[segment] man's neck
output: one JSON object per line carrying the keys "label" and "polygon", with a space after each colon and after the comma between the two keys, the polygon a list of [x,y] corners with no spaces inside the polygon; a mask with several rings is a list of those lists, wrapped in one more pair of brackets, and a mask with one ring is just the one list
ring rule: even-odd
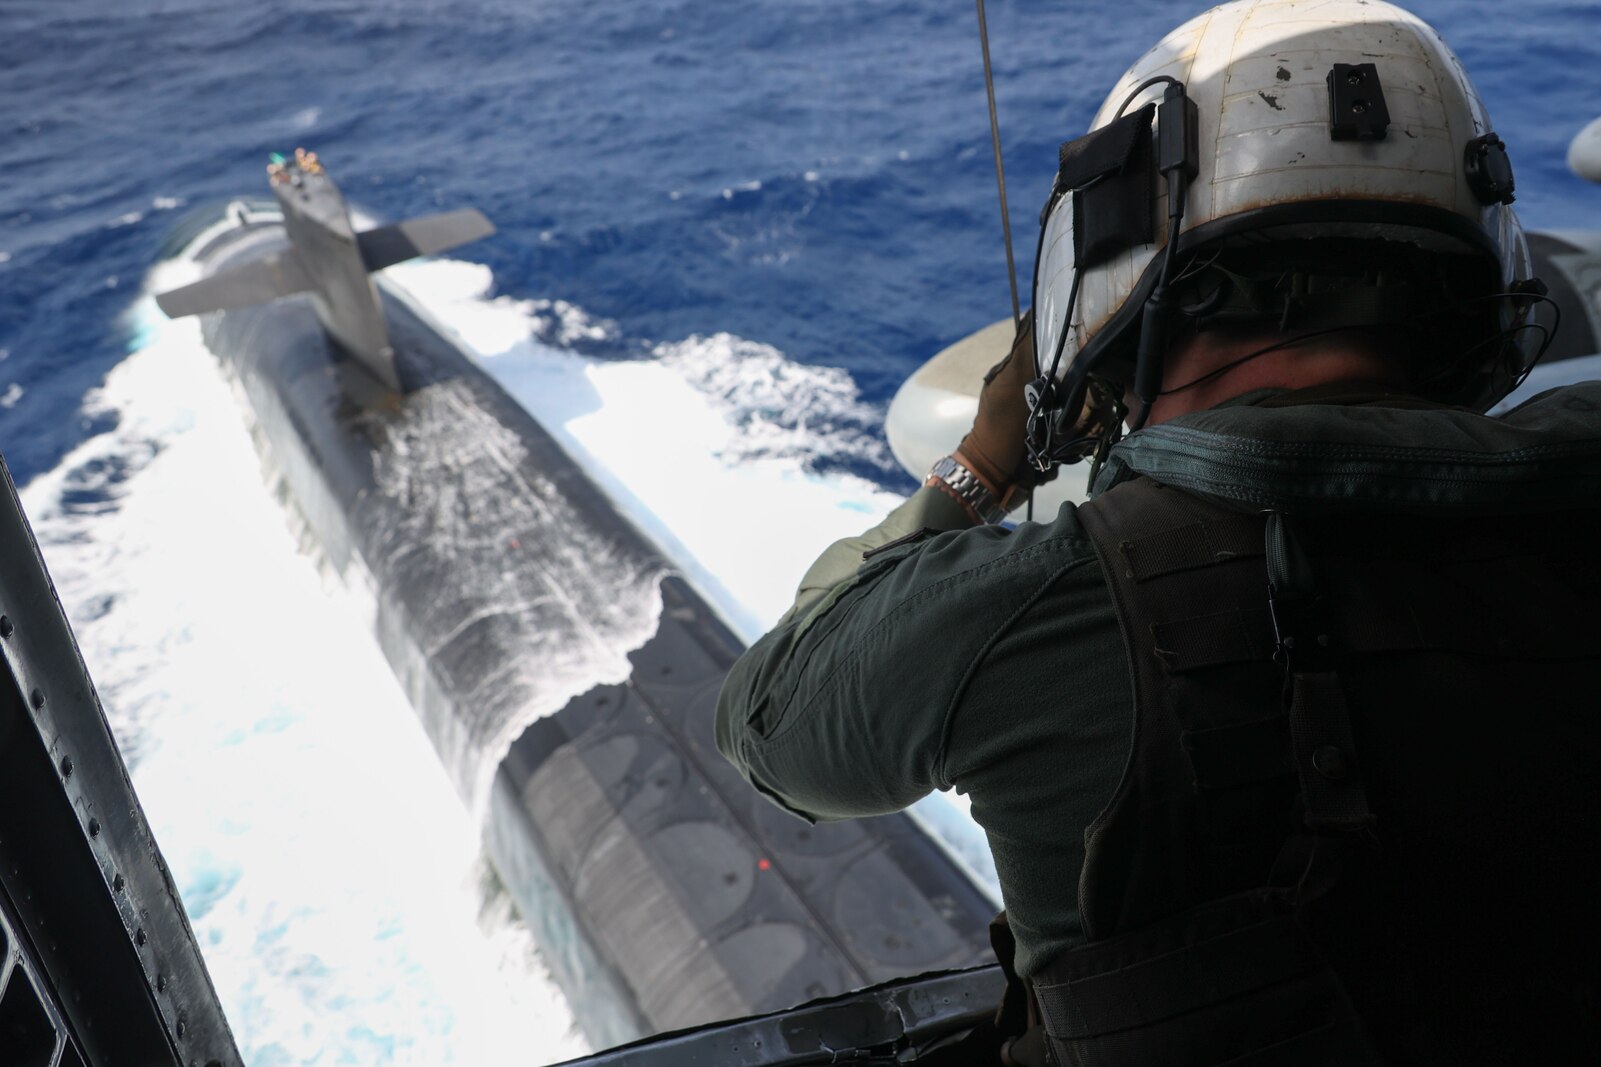
{"label": "man's neck", "polygon": [[1161,392],[1145,425],[1154,425],[1191,412],[1213,408],[1243,394],[1266,389],[1293,390],[1338,383],[1360,383],[1365,389],[1404,388],[1405,380],[1399,361],[1387,359],[1366,348],[1343,343],[1337,336],[1313,338],[1289,347],[1274,350],[1229,366],[1272,341],[1251,344],[1226,342],[1200,334],[1175,347],[1165,369]]}

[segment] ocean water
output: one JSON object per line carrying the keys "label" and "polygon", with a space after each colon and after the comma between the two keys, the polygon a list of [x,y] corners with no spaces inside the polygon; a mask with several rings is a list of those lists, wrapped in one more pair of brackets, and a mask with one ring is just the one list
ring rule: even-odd
{"label": "ocean water", "polygon": [[[313,147],[362,211],[390,219],[472,204],[496,221],[500,234],[449,259],[395,268],[391,280],[467,342],[749,637],[772,622],[817,548],[873,522],[913,485],[888,457],[879,422],[896,385],[933,351],[1009,311],[973,8],[965,2],[474,0],[8,2],[0,8],[0,451],[12,469],[249,1064],[552,1062],[583,1050],[526,934],[480,859],[476,833],[350,600],[266,489],[230,391],[190,323],[166,323],[148,300],[149,270],[181,215],[236,195],[263,195],[267,152]],[[1533,228],[1601,229],[1601,192],[1566,173],[1566,141],[1601,109],[1601,11],[1584,3],[1433,0],[1414,5],[1462,54],[1515,158],[1522,218]],[[1161,33],[1201,5],[988,2],[1020,268],[1027,277],[1033,222],[1061,140],[1080,132],[1110,82]],[[956,848],[966,848],[959,812],[944,825]]]}

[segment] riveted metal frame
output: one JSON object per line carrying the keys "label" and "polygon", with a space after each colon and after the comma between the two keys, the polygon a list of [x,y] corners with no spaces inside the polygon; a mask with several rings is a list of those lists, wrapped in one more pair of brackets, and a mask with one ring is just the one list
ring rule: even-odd
{"label": "riveted metal frame", "polygon": [[8,672],[0,681],[0,901],[14,917],[17,938],[36,965],[39,984],[88,1065],[183,1065],[187,1067],[236,1067],[241,1061],[168,869],[155,842],[5,466],[0,458],[0,653]]}

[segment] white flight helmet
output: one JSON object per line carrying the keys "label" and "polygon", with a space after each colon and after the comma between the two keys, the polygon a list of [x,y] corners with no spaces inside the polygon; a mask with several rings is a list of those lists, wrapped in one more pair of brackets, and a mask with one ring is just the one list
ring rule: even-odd
{"label": "white flight helmet", "polygon": [[[1215,248],[1331,237],[1404,246],[1474,264],[1475,288],[1454,311],[1477,304],[1492,339],[1504,331],[1519,341],[1536,331],[1520,329],[1531,301],[1494,297],[1524,287],[1532,293],[1527,246],[1513,210],[1511,164],[1461,63],[1435,31],[1412,14],[1380,0],[1234,0],[1184,23],[1138,60],[1113,88],[1085,136],[1062,146],[1062,165],[1044,214],[1034,280],[1037,418],[1031,419],[1031,445],[1049,452],[1053,414],[1059,460],[1062,428],[1076,420],[1092,376],[1150,399],[1160,378],[1163,339],[1140,336],[1161,331],[1174,312],[1159,295],[1188,267],[1193,274]],[[1457,359],[1458,369],[1425,389],[1445,401],[1484,408],[1508,389],[1528,367],[1533,347],[1491,342]],[[1178,241],[1168,248],[1175,206],[1180,212]]]}

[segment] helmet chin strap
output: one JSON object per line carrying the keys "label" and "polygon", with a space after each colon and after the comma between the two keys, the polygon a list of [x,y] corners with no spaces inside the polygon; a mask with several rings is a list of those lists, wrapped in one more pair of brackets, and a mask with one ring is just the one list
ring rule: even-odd
{"label": "helmet chin strap", "polygon": [[[1173,304],[1170,286],[1174,278],[1177,249],[1189,188],[1199,170],[1199,112],[1184,83],[1163,74],[1141,83],[1130,92],[1116,114],[1119,118],[1138,95],[1157,84],[1165,84],[1163,98],[1156,108],[1156,171],[1165,178],[1168,207],[1167,238],[1160,278],[1143,306],[1134,390],[1142,405],[1133,430],[1144,423],[1160,386],[1162,361]],[[1102,455],[1119,433],[1124,408],[1120,399],[1114,402],[1120,418],[1109,420],[1111,388],[1088,380],[1063,396],[1055,375],[1072,325],[1073,312],[1084,264],[1077,264],[1050,369],[1028,388],[1030,408],[1027,443],[1031,459],[1042,472],[1057,464],[1077,462],[1092,454]],[[1056,189],[1046,209],[1046,217],[1063,190]]]}
{"label": "helmet chin strap", "polygon": [[1168,331],[1172,302],[1165,282],[1159,282],[1144,306],[1134,374],[1134,392],[1140,406],[1129,424],[1130,433],[1141,429],[1147,421],[1160,390],[1168,341]]}

